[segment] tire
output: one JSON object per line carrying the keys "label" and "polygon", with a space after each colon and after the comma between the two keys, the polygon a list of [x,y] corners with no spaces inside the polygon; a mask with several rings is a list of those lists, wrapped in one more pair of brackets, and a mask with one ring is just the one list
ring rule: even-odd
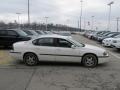
{"label": "tire", "polygon": [[97,66],[98,62],[98,58],[94,55],[92,54],[86,54],[88,55],[84,55],[82,59],[82,64],[86,67],[93,67]]}
{"label": "tire", "polygon": [[35,54],[31,53],[28,53],[24,55],[23,59],[25,64],[29,66],[34,66],[38,64],[38,58]]}

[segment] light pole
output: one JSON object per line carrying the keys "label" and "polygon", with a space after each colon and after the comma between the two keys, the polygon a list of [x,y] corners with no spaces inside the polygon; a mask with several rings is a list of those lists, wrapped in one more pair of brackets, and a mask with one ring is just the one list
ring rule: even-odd
{"label": "light pole", "polygon": [[96,16],[91,16],[92,20],[91,26],[91,30],[93,30],[94,24],[94,17]]}
{"label": "light pole", "polygon": [[47,28],[48,24],[48,18],[50,17],[45,17],[46,23],[46,31],[48,30],[48,26]]}
{"label": "light pole", "polygon": [[81,3],[81,8],[80,19],[80,32],[82,28],[82,5],[83,1],[82,0],[80,1]]}
{"label": "light pole", "polygon": [[111,24],[110,26],[111,16],[111,5],[115,3],[113,1],[109,3],[108,6],[110,7],[109,11],[108,24],[108,30],[110,30]]}
{"label": "light pole", "polygon": [[117,33],[119,30],[119,20],[120,18],[118,16],[117,18]]}
{"label": "light pole", "polygon": [[79,21],[79,19],[77,23],[78,23],[78,30],[79,28],[79,24],[80,26]]}
{"label": "light pole", "polygon": [[20,14],[22,13],[16,13],[18,16],[18,28],[20,28]]}
{"label": "light pole", "polygon": [[65,20],[67,21],[67,31],[69,31],[69,24],[70,20],[69,19]]}
{"label": "light pole", "polygon": [[30,1],[28,0],[28,25],[30,25]]}

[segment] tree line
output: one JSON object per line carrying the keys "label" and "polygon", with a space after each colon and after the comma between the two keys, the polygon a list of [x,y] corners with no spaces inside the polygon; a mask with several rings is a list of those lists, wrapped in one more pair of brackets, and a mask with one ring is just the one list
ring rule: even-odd
{"label": "tree line", "polygon": [[[13,22],[6,23],[2,21],[0,21],[0,29],[18,29],[16,28],[25,29],[38,30],[46,30],[46,24],[42,23],[38,23],[34,22],[30,24],[26,23],[22,24],[15,23],[17,22],[11,23]],[[51,24],[47,24],[47,30],[51,31],[49,30],[63,31],[79,31],[79,28],[76,28],[64,25],[60,24],[55,24],[49,23]]]}

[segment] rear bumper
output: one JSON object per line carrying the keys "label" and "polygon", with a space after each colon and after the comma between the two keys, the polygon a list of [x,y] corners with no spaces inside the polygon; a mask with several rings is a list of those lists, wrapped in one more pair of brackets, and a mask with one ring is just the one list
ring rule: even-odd
{"label": "rear bumper", "polygon": [[23,60],[23,57],[21,52],[16,52],[12,50],[9,52],[12,57],[18,60]]}

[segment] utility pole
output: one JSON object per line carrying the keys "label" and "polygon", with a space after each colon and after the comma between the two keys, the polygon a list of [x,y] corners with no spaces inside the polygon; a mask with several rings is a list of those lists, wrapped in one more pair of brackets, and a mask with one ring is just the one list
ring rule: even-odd
{"label": "utility pole", "polygon": [[28,27],[30,24],[30,1],[28,0]]}
{"label": "utility pole", "polygon": [[78,23],[78,30],[79,28],[79,24],[80,26],[79,21],[79,19],[77,23]]}
{"label": "utility pole", "polygon": [[48,18],[50,17],[44,17],[46,21],[46,32],[48,29]]}
{"label": "utility pole", "polygon": [[80,19],[80,32],[82,29],[82,5],[83,1],[82,0],[80,1],[81,3],[81,8]]}
{"label": "utility pole", "polygon": [[86,20],[84,16],[84,30],[86,30]]}
{"label": "utility pole", "polygon": [[18,16],[18,28],[20,28],[20,14],[22,13],[16,13]]}
{"label": "utility pole", "polygon": [[95,29],[93,28],[94,26],[94,17],[96,16],[91,16],[92,20],[92,24],[91,22],[92,26],[91,24],[91,30]]}
{"label": "utility pole", "polygon": [[118,16],[117,18],[117,33],[119,30],[119,20],[120,18]]}
{"label": "utility pole", "polygon": [[108,6],[110,7],[109,11],[108,24],[108,30],[110,30],[111,25],[110,20],[111,22],[111,5],[115,3],[113,1],[109,3]]}

